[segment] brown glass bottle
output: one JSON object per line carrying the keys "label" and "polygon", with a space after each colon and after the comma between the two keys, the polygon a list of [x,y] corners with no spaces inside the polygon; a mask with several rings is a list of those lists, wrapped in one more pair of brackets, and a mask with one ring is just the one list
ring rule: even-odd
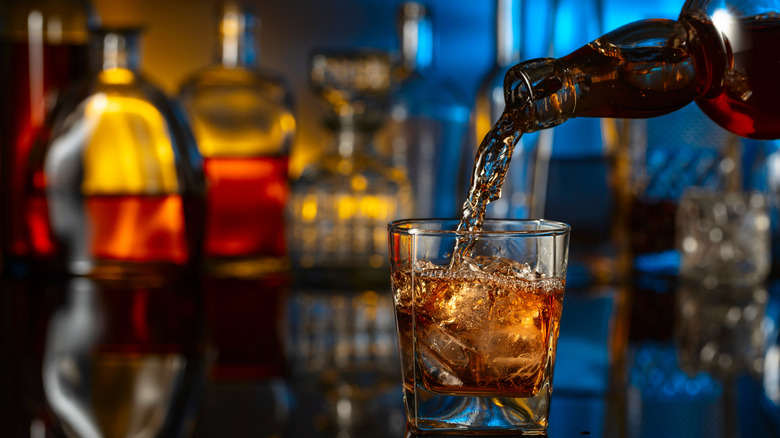
{"label": "brown glass bottle", "polygon": [[726,129],[741,136],[759,139],[780,138],[780,108],[775,103],[780,97],[780,91],[771,81],[780,75],[780,62],[776,53],[769,49],[773,40],[780,40],[780,18],[770,14],[736,19],[731,23],[733,41],[706,16],[683,13],[678,21],[657,19],[636,22],[613,31],[561,59],[537,59],[518,64],[509,71],[505,80],[505,96],[508,106],[519,112],[516,116],[526,120],[523,130],[527,132],[550,127],[576,116],[593,117],[643,118],[667,114],[695,101],[708,116]]}

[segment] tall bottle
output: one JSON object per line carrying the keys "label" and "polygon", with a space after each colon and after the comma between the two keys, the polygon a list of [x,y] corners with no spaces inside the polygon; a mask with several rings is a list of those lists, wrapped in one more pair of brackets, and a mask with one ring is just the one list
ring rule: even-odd
{"label": "tall bottle", "polygon": [[[495,50],[495,62],[483,79],[478,90],[472,117],[473,131],[475,136],[473,146],[477,146],[503,113],[505,106],[503,88],[505,76],[510,67],[525,57],[549,56],[552,22],[552,1],[536,1],[531,5],[521,0],[496,0],[495,5]],[[546,175],[550,138],[549,133],[525,135],[516,148],[518,153],[510,165],[512,170],[508,174],[508,179],[504,185],[501,198],[488,205],[487,216],[500,218],[511,217],[541,217],[543,213],[543,199],[546,188],[543,181],[539,181],[537,177]]]}
{"label": "tall bottle", "polygon": [[92,33],[93,62],[96,72],[89,79],[70,89],[55,110],[47,129],[48,135],[31,156],[31,176],[27,188],[30,198],[25,210],[34,238],[32,242],[36,259],[49,263],[48,267],[70,276],[88,276],[95,279],[115,280],[120,279],[174,281],[181,275],[191,274],[199,259],[204,184],[200,158],[189,131],[163,93],[143,78],[139,71],[139,32],[134,29],[105,29]]}
{"label": "tall bottle", "polygon": [[460,179],[459,171],[464,152],[465,140],[468,124],[469,110],[462,92],[438,75],[433,63],[434,38],[429,11],[422,4],[415,2],[405,2],[400,5],[398,11],[398,32],[400,37],[401,61],[396,73],[399,81],[392,92],[389,112],[388,141],[395,165],[407,172],[415,199],[413,215],[417,217],[456,217],[463,194],[458,190]]}
{"label": "tall bottle", "polygon": [[44,125],[45,119],[53,108],[64,87],[83,77],[87,72],[87,27],[98,23],[87,0],[30,0],[3,2],[0,9],[0,57],[4,60],[0,65],[0,134],[0,246],[9,270],[22,275],[23,265],[16,263],[31,255],[30,235],[23,209],[27,162],[33,143]]}
{"label": "tall bottle", "polygon": [[390,62],[387,54],[376,52],[332,52],[315,54],[312,59],[311,80],[314,90],[329,108],[324,127],[328,132],[323,157],[305,169],[299,179],[293,183],[290,207],[290,248],[294,268],[306,273],[299,276],[323,286],[376,290],[372,285],[389,286],[384,271],[387,267],[385,226],[388,220],[410,214],[411,196],[408,180],[401,171],[379,160],[375,150],[378,131],[385,117],[384,108],[390,84]]}
{"label": "tall bottle", "polygon": [[738,135],[758,139],[780,138],[780,108],[776,103],[780,97],[780,91],[773,81],[780,73],[777,51],[772,49],[780,34],[780,5],[776,2],[741,2],[733,4],[703,0],[688,0],[677,21],[657,19],[639,21],[622,27],[559,59],[536,59],[516,65],[506,74],[505,97],[512,118],[522,125],[521,130],[526,132],[554,126],[576,116],[595,117],[645,118],[669,113],[695,101],[707,116],[726,129]]}
{"label": "tall bottle", "polygon": [[[44,393],[51,411],[67,429],[80,436],[176,435],[189,415],[193,393],[203,373],[201,297],[196,279],[199,268],[204,196],[204,183],[200,158],[188,128],[164,94],[140,74],[139,37],[138,29],[103,29],[91,33],[92,65],[95,71],[85,80],[68,89],[46,126],[46,134],[32,151],[27,218],[37,237],[33,242],[36,275],[58,278],[57,285],[68,300],[50,319],[42,368]],[[139,398],[137,394],[147,392],[150,383],[160,391]]]}
{"label": "tall bottle", "polygon": [[204,250],[209,271],[231,276],[248,276],[283,270],[287,264],[284,215],[288,194],[288,159],[296,124],[292,108],[292,96],[286,84],[278,77],[259,68],[260,52],[256,35],[258,19],[250,8],[228,1],[220,11],[219,38],[215,64],[195,74],[182,85],[180,98],[186,110],[202,156],[208,184],[207,220]]}
{"label": "tall bottle", "polygon": [[[312,56],[310,81],[315,94],[321,98],[328,110],[324,120],[326,132],[324,154],[303,172],[292,185],[290,208],[290,250],[294,272],[295,282],[289,302],[286,332],[290,369],[295,381],[325,389],[324,422],[333,421],[342,436],[349,436],[366,425],[365,411],[358,406],[359,401],[375,397],[391,385],[398,374],[393,326],[392,305],[386,299],[389,289],[386,224],[394,218],[409,216],[412,208],[410,184],[402,171],[383,161],[377,151],[381,125],[386,119],[386,103],[391,77],[391,62],[387,53],[374,51],[317,52]],[[342,405],[355,406],[344,415]]]}
{"label": "tall bottle", "polygon": [[[247,3],[228,1],[219,7],[216,54],[213,64],[193,74],[181,85],[180,100],[187,114],[204,161],[204,171],[208,185],[204,253],[205,268],[200,276],[204,294],[205,314],[210,344],[216,357],[209,369],[206,396],[212,403],[202,408],[198,434],[204,434],[225,422],[220,409],[211,409],[216,405],[229,405],[244,401],[245,390],[262,391],[262,382],[285,375],[286,367],[281,328],[283,302],[289,289],[289,262],[285,237],[285,216],[288,197],[288,160],[296,124],[293,113],[291,92],[281,78],[261,68],[259,36],[260,18]],[[252,413],[268,406],[249,406],[230,415],[231,421],[241,426],[237,433],[251,434],[247,430],[259,428],[261,419]]]}
{"label": "tall bottle", "polygon": [[[540,136],[548,133],[550,146],[548,176],[538,178],[547,182],[540,190],[546,193],[543,199],[545,217],[557,217],[579,230],[571,242],[567,283],[573,291],[578,288],[609,285],[610,289],[602,289],[613,291],[625,276],[627,262],[624,225],[625,221],[623,199],[619,194],[625,185],[624,176],[628,171],[620,165],[617,156],[618,125],[615,119],[576,118],[552,129],[540,131]],[[602,2],[598,0],[557,0],[552,37],[552,55],[566,54],[578,48],[582,42],[602,35]]]}

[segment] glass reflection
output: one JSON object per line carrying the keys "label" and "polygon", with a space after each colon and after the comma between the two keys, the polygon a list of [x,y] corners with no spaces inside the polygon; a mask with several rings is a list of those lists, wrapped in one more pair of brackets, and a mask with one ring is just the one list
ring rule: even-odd
{"label": "glass reflection", "polygon": [[[371,291],[345,292],[304,290],[294,292],[288,303],[288,325],[286,342],[293,381],[293,389],[303,410],[305,406],[319,405],[313,423],[323,435],[342,438],[371,436],[382,437],[401,437],[405,420],[399,383],[400,371],[391,296]],[[303,426],[292,424],[292,436],[307,436]]]}
{"label": "glass reflection", "polygon": [[772,416],[776,430],[780,430],[780,283],[775,282],[770,290],[770,296],[766,308],[765,317],[761,327],[762,331],[765,336],[765,347],[763,359],[764,374],[761,380],[763,407],[765,412]]}
{"label": "glass reflection", "polygon": [[121,437],[178,436],[191,420],[190,415],[203,378],[203,357],[200,339],[199,305],[190,293],[184,293],[168,288],[120,285],[83,278],[74,278],[69,281],[64,292],[68,299],[51,315],[44,343],[42,376],[45,399],[67,436],[90,437]]}
{"label": "glass reflection", "polygon": [[707,287],[703,284],[687,282],[680,286],[677,298],[677,311],[676,338],[679,345],[680,362],[683,369],[691,373],[704,370],[724,380],[745,372],[759,376],[763,370],[764,335],[761,329],[769,296],[765,286],[734,287],[724,286]]}

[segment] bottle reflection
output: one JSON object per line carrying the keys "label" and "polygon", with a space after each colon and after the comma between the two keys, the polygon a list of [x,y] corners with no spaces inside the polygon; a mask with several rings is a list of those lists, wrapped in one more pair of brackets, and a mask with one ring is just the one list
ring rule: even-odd
{"label": "bottle reflection", "polygon": [[681,366],[690,372],[705,371],[722,378],[730,378],[744,372],[757,376],[763,372],[763,355],[764,342],[762,328],[769,295],[763,284],[750,287],[717,286],[708,288],[701,284],[687,282],[679,288],[677,300],[677,312],[676,337],[679,344]]}
{"label": "bottle reflection", "polygon": [[764,410],[772,415],[777,426],[780,427],[780,294],[778,288],[778,284],[774,284],[772,289],[766,312],[765,323],[761,326],[766,336],[766,340],[764,356],[764,373],[761,380],[762,386],[762,397]]}
{"label": "bottle reflection", "polygon": [[633,354],[628,397],[628,428],[638,436],[667,436],[672,433],[719,437],[766,436],[767,416],[756,403],[756,397],[745,396],[750,392],[760,390],[768,361],[767,328],[772,326],[771,318],[767,318],[770,295],[763,283],[747,286],[722,285],[718,286],[688,279],[678,286],[673,303],[674,320],[672,342],[646,341],[638,344]]}
{"label": "bottle reflection", "polygon": [[214,64],[194,73],[181,87],[180,100],[189,117],[199,150],[204,157],[204,166],[208,187],[204,252],[208,271],[222,276],[243,276],[283,270],[287,267],[284,214],[288,195],[288,161],[296,123],[292,108],[292,95],[284,81],[261,67],[258,32],[260,19],[250,5],[227,1],[219,10],[217,55]]}
{"label": "bottle reflection", "polygon": [[203,353],[200,340],[201,329],[200,306],[191,291],[179,291],[169,288],[120,285],[83,278],[74,278],[68,282],[63,292],[67,298],[61,306],[54,311],[48,324],[43,353],[42,376],[45,399],[68,436],[101,437],[178,436],[182,430],[191,427],[191,414],[203,377]]}
{"label": "bottle reflection", "polygon": [[[288,323],[286,343],[297,396],[301,399],[321,405],[314,425],[328,436],[341,437],[383,436],[391,437],[400,436],[401,432],[398,428],[406,424],[398,385],[400,373],[391,296],[370,291],[341,293],[330,291],[296,291],[288,303]],[[299,427],[293,427],[294,437],[302,433]]]}

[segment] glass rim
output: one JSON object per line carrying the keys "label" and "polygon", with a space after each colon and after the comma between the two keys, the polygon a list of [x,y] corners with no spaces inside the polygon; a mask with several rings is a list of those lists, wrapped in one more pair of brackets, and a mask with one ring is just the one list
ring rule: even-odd
{"label": "glass rim", "polygon": [[[469,231],[449,229],[432,229],[411,227],[412,224],[440,224],[450,222],[457,224],[461,219],[448,219],[412,218],[396,220],[387,224],[388,231],[393,234],[428,236],[468,236],[491,237],[524,236],[559,236],[569,234],[572,227],[564,222],[541,219],[485,219],[483,224],[499,223],[518,224],[535,224],[537,228],[506,230],[491,230]],[[546,227],[541,229],[537,227]]]}

